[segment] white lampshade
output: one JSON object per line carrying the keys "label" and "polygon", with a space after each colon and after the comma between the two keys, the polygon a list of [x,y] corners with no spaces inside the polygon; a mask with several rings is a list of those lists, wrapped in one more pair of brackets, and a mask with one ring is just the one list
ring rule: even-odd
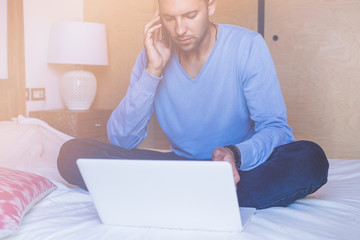
{"label": "white lampshade", "polygon": [[[106,38],[106,29],[104,24],[85,22],[57,22],[53,24],[50,35],[48,58],[48,63],[65,64],[88,65],[108,65],[107,47]],[[62,98],[68,109],[75,110],[85,110],[89,109],[95,97],[96,91],[96,78],[91,72],[77,70],[65,73],[61,78],[60,87],[60,91]]]}

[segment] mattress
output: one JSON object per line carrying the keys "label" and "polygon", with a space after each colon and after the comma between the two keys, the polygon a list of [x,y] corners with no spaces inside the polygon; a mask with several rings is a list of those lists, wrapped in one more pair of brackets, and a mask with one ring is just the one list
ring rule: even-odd
{"label": "mattress", "polygon": [[[146,239],[163,240],[192,239],[201,240],[254,239],[252,240],[277,239],[307,239],[344,239],[348,240],[360,238],[360,159],[347,160],[343,159],[329,159],[330,165],[328,182],[316,192],[303,199],[297,201],[287,207],[275,207],[263,210],[257,210],[244,230],[239,233],[234,233],[203,231],[192,231],[172,229],[146,228],[137,228],[102,225],[90,195],[82,189],[68,186],[54,170],[56,166],[56,158],[60,144],[58,144],[71,138],[55,132],[46,125],[42,126],[31,124],[32,135],[28,132],[29,138],[34,144],[34,136],[41,136],[40,132],[44,133],[46,140],[37,142],[37,146],[42,144],[42,149],[37,156],[31,146],[30,148],[33,155],[26,153],[28,157],[39,159],[47,164],[41,166],[34,164],[35,160],[31,160],[32,164],[22,164],[22,170],[36,172],[50,179],[58,187],[30,209],[31,210],[23,217],[19,230],[4,239],[11,240],[59,239],[83,240],[88,239],[107,239],[140,240]],[[45,150],[50,148],[49,144],[57,145],[49,153]],[[12,165],[3,161],[3,165]],[[27,147],[31,143],[24,143]],[[24,140],[24,134],[20,137]],[[46,161],[42,158],[46,156]]]}

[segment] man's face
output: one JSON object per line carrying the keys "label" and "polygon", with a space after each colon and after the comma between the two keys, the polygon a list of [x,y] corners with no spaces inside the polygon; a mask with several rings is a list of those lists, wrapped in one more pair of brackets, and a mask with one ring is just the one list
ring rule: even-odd
{"label": "man's face", "polygon": [[173,41],[177,46],[180,50],[189,52],[197,48],[203,39],[208,30],[209,16],[208,5],[208,1],[202,0],[159,0],[159,7],[161,19],[164,27],[170,36]]}

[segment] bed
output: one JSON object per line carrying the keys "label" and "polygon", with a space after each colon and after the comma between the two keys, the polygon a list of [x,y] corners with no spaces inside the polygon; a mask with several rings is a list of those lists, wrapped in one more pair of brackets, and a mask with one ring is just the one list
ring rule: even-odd
{"label": "bed", "polygon": [[[185,239],[208,240],[217,239],[221,240],[232,239],[327,239],[360,239],[360,159],[347,160],[343,159],[329,159],[330,165],[328,183],[315,193],[288,206],[283,208],[278,207],[256,211],[243,232],[239,233],[227,233],[200,231],[190,231],[170,229],[118,227],[102,225],[100,221],[89,194],[85,191],[73,186],[69,186],[61,177],[56,170],[56,159],[60,146],[71,137],[52,128],[44,122],[35,119],[20,116],[12,121],[0,121],[0,172],[6,177],[0,184],[0,211],[2,218],[6,220],[6,211],[4,193],[6,182],[11,181],[15,185],[22,177],[29,173],[29,177],[38,176],[33,180],[25,183],[37,184],[39,176],[43,182],[39,194],[19,211],[18,222],[10,227],[0,221],[0,237],[7,240],[62,239],[111,239],[134,240],[152,239],[159,240]],[[33,196],[26,191],[26,196]],[[3,174],[10,173],[10,177]],[[28,185],[19,185],[20,188]]]}

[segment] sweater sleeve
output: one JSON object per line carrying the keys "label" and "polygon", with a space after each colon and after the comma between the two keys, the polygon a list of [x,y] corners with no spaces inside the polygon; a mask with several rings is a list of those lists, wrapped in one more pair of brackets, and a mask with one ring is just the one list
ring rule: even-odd
{"label": "sweater sleeve", "polygon": [[147,135],[148,128],[147,127],[149,121],[154,112],[154,98],[157,87],[161,79],[149,74],[145,71],[146,61],[146,55],[144,50],[139,54],[134,67],[131,73],[130,84],[126,94],[120,103],[112,113],[107,124],[107,130],[108,138],[111,143],[127,149],[131,149],[137,147]]}
{"label": "sweater sleeve", "polygon": [[281,91],[274,64],[272,58],[265,42],[261,35],[257,35],[253,40],[247,58],[245,69],[242,73],[242,83],[244,93],[251,119],[254,124],[255,134],[249,139],[236,145],[241,153],[241,165],[240,170],[249,170],[258,166],[267,160],[275,147],[291,142],[295,140],[292,131],[287,122],[287,115],[285,103]]}

